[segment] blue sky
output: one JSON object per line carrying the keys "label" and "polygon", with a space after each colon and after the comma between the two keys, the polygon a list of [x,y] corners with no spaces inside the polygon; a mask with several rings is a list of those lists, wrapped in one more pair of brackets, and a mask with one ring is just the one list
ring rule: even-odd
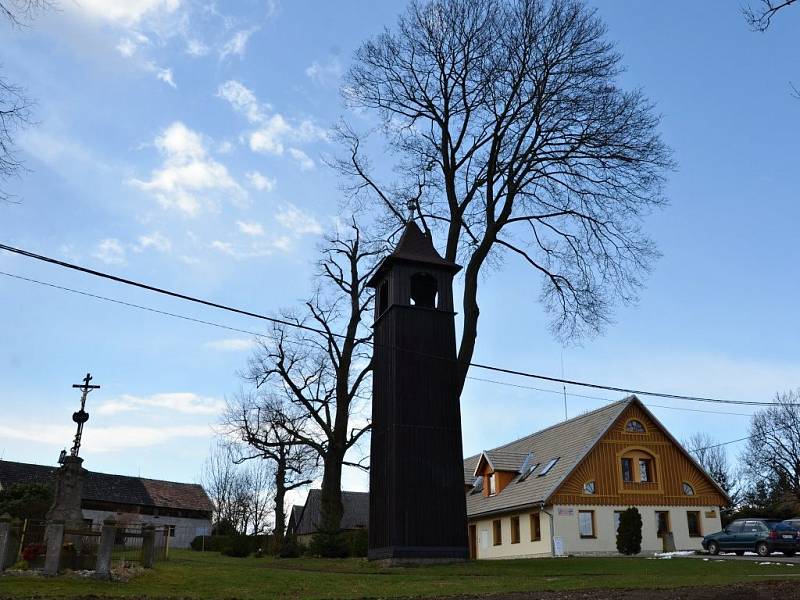
{"label": "blue sky", "polygon": [[[338,84],[358,43],[393,22],[404,1],[287,2],[258,0],[217,4],[184,0],[80,1],[40,17],[29,30],[3,29],[3,73],[36,99],[35,125],[17,138],[29,171],[9,186],[22,202],[0,207],[0,241],[260,313],[291,306],[309,293],[320,234],[333,226],[343,204],[335,176],[320,159],[335,150],[326,131],[341,116],[364,121],[364,115],[348,115],[338,96]],[[800,386],[798,246],[800,102],[790,96],[789,80],[800,81],[797,38],[800,10],[787,9],[765,34],[750,33],[735,2],[605,2],[596,4],[627,64],[622,85],[642,88],[663,113],[662,133],[679,163],[666,188],[671,204],[648,219],[646,227],[663,253],[636,306],[620,308],[605,335],[565,348],[551,338],[538,298],[540,281],[513,259],[486,278],[480,296],[482,312],[476,361],[554,375],[572,378],[629,387],[747,400],[770,400],[774,392]],[[70,387],[90,370],[103,388],[90,396],[83,454],[90,469],[186,481],[196,480],[209,447],[220,404],[240,386],[236,374],[248,358],[249,336],[128,308],[0,276],[0,408],[0,453],[7,459],[51,464],[73,435],[70,417],[79,399]],[[505,379],[551,391],[535,391],[470,380],[462,400],[465,451],[471,454],[563,419],[563,401],[552,384]],[[260,322],[174,301],[2,253],[1,271],[249,330],[261,330]],[[727,415],[652,408],[678,438],[702,430],[724,441],[746,435],[748,407],[733,407]],[[600,400],[569,397],[569,415],[601,406]],[[717,406],[645,399],[652,404],[715,411]],[[366,478],[352,471],[345,476],[347,488],[366,489]],[[573,393],[617,399],[615,395],[568,388]]]}

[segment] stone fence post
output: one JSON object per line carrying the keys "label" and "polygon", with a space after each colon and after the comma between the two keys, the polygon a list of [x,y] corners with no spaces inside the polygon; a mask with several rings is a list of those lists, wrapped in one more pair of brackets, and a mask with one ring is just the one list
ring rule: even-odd
{"label": "stone fence post", "polygon": [[12,518],[7,514],[0,517],[0,573],[14,563],[16,559],[17,539],[16,532],[12,525]]}
{"label": "stone fence post", "polygon": [[48,523],[45,534],[46,550],[45,563],[43,573],[49,576],[54,576],[58,574],[59,569],[64,537],[64,522],[59,520],[55,520]]}
{"label": "stone fence post", "polygon": [[142,527],[143,538],[142,543],[142,564],[143,568],[148,569],[153,568],[155,557],[155,528],[151,523]]}
{"label": "stone fence post", "polygon": [[99,541],[95,571],[95,576],[99,578],[110,578],[112,555],[116,536],[117,524],[116,520],[111,517],[104,520]]}

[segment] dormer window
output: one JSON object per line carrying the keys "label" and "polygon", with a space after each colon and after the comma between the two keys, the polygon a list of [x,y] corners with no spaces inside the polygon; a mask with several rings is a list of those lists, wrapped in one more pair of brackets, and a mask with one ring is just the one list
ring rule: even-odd
{"label": "dormer window", "polygon": [[496,495],[497,491],[497,475],[493,473],[488,476],[489,488],[488,486],[489,495],[492,496]]}
{"label": "dormer window", "polygon": [[635,419],[631,419],[626,423],[625,427],[625,431],[628,433],[643,434],[647,432],[644,426],[640,421]]}

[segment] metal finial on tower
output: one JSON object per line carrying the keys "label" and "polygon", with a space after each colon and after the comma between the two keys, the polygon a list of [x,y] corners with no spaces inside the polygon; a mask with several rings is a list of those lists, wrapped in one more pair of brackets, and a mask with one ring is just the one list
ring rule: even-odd
{"label": "metal finial on tower", "polygon": [[88,393],[95,389],[99,389],[100,385],[90,385],[89,382],[93,379],[88,372],[82,384],[73,384],[72,387],[82,390],[80,410],[72,414],[72,419],[77,425],[77,430],[74,438],[73,445],[70,451],[70,455],[75,457],[79,456],[83,427],[88,420],[90,415],[85,411],[85,404],[87,399]]}
{"label": "metal finial on tower", "polygon": [[408,212],[407,222],[411,222],[414,217],[414,212],[418,205],[417,200],[413,198],[409,198],[406,203],[407,208]]}

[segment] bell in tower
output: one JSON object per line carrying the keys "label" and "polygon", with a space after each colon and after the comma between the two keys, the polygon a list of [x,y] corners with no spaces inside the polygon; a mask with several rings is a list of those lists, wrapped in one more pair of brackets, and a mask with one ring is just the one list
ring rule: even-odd
{"label": "bell in tower", "polygon": [[396,562],[418,562],[467,559],[468,555],[460,410],[458,395],[452,281],[460,266],[445,260],[437,253],[429,235],[424,234],[414,222],[409,221],[395,250],[385,258],[370,281],[370,286],[376,289],[370,483],[369,559]]}

